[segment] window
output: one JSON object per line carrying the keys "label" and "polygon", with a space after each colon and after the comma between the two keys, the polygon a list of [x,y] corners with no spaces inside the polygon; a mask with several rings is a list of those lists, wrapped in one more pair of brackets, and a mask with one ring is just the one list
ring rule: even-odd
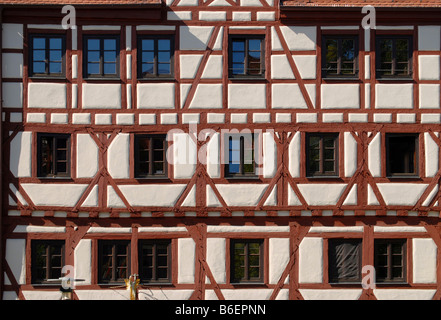
{"label": "window", "polygon": [[406,239],[377,239],[374,243],[375,260],[376,280],[378,282],[406,282]]}
{"label": "window", "polygon": [[231,240],[231,281],[233,283],[263,282],[263,240]]}
{"label": "window", "polygon": [[393,78],[401,77],[408,78],[412,76],[412,37],[404,35],[396,36],[377,36],[376,43],[376,60],[377,78],[386,78],[395,77]]}
{"label": "window", "polygon": [[174,37],[170,35],[162,35],[160,36],[143,36],[138,39],[138,78],[156,78],[162,77],[169,78],[173,76]]}
{"label": "window", "polygon": [[255,139],[254,134],[228,134],[224,136],[225,156],[225,175],[228,177],[251,177],[256,176],[255,163]]}
{"label": "window", "polygon": [[417,156],[418,144],[418,134],[386,134],[386,166],[387,176],[394,177],[399,177],[418,176],[418,160]]}
{"label": "window", "polygon": [[139,244],[139,272],[141,281],[151,283],[171,283],[171,244],[170,240],[141,240]]}
{"label": "window", "polygon": [[336,78],[340,77],[344,78],[349,77],[358,77],[358,36],[323,36],[322,67],[322,78]]}
{"label": "window", "polygon": [[329,281],[331,283],[340,283],[361,282],[361,258],[362,256],[361,239],[330,239],[328,243]]}
{"label": "window", "polygon": [[115,78],[119,76],[119,36],[86,36],[84,39],[84,63],[85,77],[90,78],[101,78],[106,77]]}
{"label": "window", "polygon": [[165,135],[135,135],[135,175],[137,178],[154,177],[165,177],[167,172],[166,149],[167,143]]}
{"label": "window", "polygon": [[102,240],[98,242],[99,246],[98,250],[99,262],[99,268],[98,266],[99,273],[98,277],[100,283],[122,282],[130,276],[130,242],[122,240],[117,241],[109,240]]}
{"label": "window", "polygon": [[311,177],[315,177],[338,176],[338,133],[308,133],[306,137],[306,164],[307,176]]}
{"label": "window", "polygon": [[65,37],[62,35],[30,35],[29,66],[29,72],[30,76],[37,77],[39,76],[44,77],[64,77],[65,73]]}
{"label": "window", "polygon": [[70,135],[66,134],[61,134],[39,133],[37,136],[37,167],[38,165],[37,173],[39,177],[70,177]]}
{"label": "window", "polygon": [[230,36],[229,51],[229,76],[234,78],[247,77],[247,78],[254,77],[262,78],[265,72],[264,65],[264,36],[236,35]]}
{"label": "window", "polygon": [[41,284],[48,283],[48,280],[53,279],[59,279],[62,275],[62,269],[64,265],[64,241],[54,240],[32,240],[31,245],[31,263],[32,283],[37,284]]}

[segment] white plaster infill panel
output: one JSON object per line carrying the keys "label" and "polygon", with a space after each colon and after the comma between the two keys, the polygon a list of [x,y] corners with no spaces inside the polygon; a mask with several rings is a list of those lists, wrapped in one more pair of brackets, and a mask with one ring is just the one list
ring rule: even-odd
{"label": "white plaster infill panel", "polygon": [[207,232],[217,233],[230,232],[242,233],[251,232],[255,233],[256,232],[268,233],[275,232],[289,232],[289,226],[244,226],[224,225],[208,225],[207,228]]}
{"label": "white plaster infill panel", "polygon": [[416,238],[412,239],[413,273],[413,283],[436,283],[437,279],[436,273],[437,259],[437,247],[433,239],[425,239]]}
{"label": "white plaster infill panel", "polygon": [[306,202],[310,205],[320,206],[325,205],[335,205],[339,199],[345,189],[347,185],[335,183],[331,184],[317,184],[298,184],[299,189],[303,196]]}
{"label": "white plaster infill panel", "polygon": [[59,183],[55,184],[49,184],[31,183],[27,184],[23,183],[21,185],[35,205],[40,206],[51,206],[70,207],[74,207],[88,186],[87,184],[63,184]]}
{"label": "white plaster infill panel", "polygon": [[[278,283],[279,280],[289,261],[290,256],[289,253],[289,248],[290,246],[288,238],[270,238],[269,241],[269,283],[274,284]],[[288,281],[288,276],[285,280],[286,284]]]}
{"label": "white plaster infill panel", "polygon": [[440,78],[440,56],[438,55],[420,55],[418,57],[418,61],[419,69],[418,71],[420,80],[439,80]]}
{"label": "white plaster infill panel", "polygon": [[272,108],[293,109],[306,109],[308,108],[302,93],[298,84],[272,84]]}
{"label": "white plaster infill panel", "polygon": [[226,253],[226,238],[207,238],[207,257],[206,259],[214,278],[217,283],[226,283],[226,259],[225,261]]}
{"label": "white plaster infill panel", "polygon": [[432,138],[428,132],[424,133],[425,159],[425,171],[426,177],[434,177],[436,174],[438,170],[439,166],[439,161],[438,156],[439,148],[437,144]]}
{"label": "white plaster infill panel", "polygon": [[120,185],[119,188],[131,206],[138,206],[171,207],[175,204],[184,190],[186,186],[185,184],[176,184],[172,185]]}
{"label": "white plaster infill panel", "polygon": [[19,284],[26,284],[26,239],[7,239],[6,242],[6,249],[5,247],[6,252],[5,257],[8,264],[11,269],[14,276],[18,283]]}
{"label": "white plaster infill panel", "polygon": [[75,285],[87,285],[91,284],[92,264],[92,239],[81,239],[78,244],[75,248],[74,255],[74,261],[75,265],[74,274],[75,279],[82,279],[85,281],[80,281],[75,283]]}
{"label": "white plaster infill panel", "polygon": [[387,205],[395,205],[412,206],[416,204],[416,203],[423,193],[428,185],[429,184],[405,183],[378,183],[377,185]]}
{"label": "white plaster infill panel", "polygon": [[20,82],[3,82],[2,85],[2,96],[3,102],[2,106],[5,108],[22,108],[23,106],[23,84]]}
{"label": "white plaster infill panel", "polygon": [[129,178],[129,146],[130,134],[120,134],[114,138],[108,149],[108,170],[110,174],[113,178]]}
{"label": "white plaster infill panel", "polygon": [[326,109],[356,109],[360,107],[360,88],[358,84],[323,84],[321,87],[321,108]]}
{"label": "white plaster infill panel", "polygon": [[20,132],[12,139],[10,149],[10,169],[12,173],[15,177],[31,177],[31,170],[32,152],[31,148],[32,142],[32,132]]}
{"label": "white plaster infill panel", "polygon": [[96,84],[84,83],[83,86],[82,104],[83,108],[90,109],[99,109],[103,108],[108,109],[117,109],[121,108],[121,84]]}
{"label": "white plaster infill panel", "polygon": [[418,50],[423,51],[439,51],[440,49],[440,26],[433,25],[433,26],[428,25],[426,26],[418,26]]}
{"label": "white plaster infill panel", "polygon": [[2,56],[2,77],[7,78],[22,78],[23,76],[23,54],[19,53],[3,53]]}
{"label": "white plaster infill panel", "polygon": [[77,134],[77,178],[90,178],[94,176],[98,170],[98,147],[95,142],[89,134]]}
{"label": "white plaster infill panel", "polygon": [[189,106],[190,109],[197,109],[201,108],[212,109],[218,109],[222,108],[222,84],[198,84],[195,93],[191,102]]}
{"label": "white plaster infill panel", "polygon": [[262,109],[266,107],[266,84],[228,84],[228,108],[233,109]]}
{"label": "white plaster infill panel", "polygon": [[394,109],[409,109],[413,108],[413,84],[376,84],[375,87],[376,92],[375,97],[375,108],[380,109],[385,109],[389,108]]}
{"label": "white plaster infill panel", "polygon": [[379,300],[431,300],[436,291],[437,290],[417,289],[374,289],[373,292],[375,296]]}
{"label": "white plaster infill panel", "polygon": [[317,29],[316,27],[294,26],[282,26],[280,28],[283,35],[290,51],[316,50],[316,37]]}
{"label": "white plaster infill panel", "polygon": [[272,55],[271,58],[271,75],[272,79],[295,79],[295,77],[292,70],[288,60],[287,56],[283,54],[284,55]]}
{"label": "white plaster infill panel", "polygon": [[314,237],[307,237],[302,240],[299,247],[299,283],[323,283],[323,239]]}
{"label": "white plaster infill panel", "polygon": [[214,29],[214,27],[210,26],[207,27],[203,26],[180,26],[180,50],[206,50],[209,40]]}
{"label": "white plaster infill panel", "polygon": [[66,84],[46,83],[29,83],[28,88],[28,108],[66,108],[67,101],[66,88]]}
{"label": "white plaster infill panel", "polygon": [[2,25],[2,48],[6,49],[23,49],[23,38],[24,40],[23,26],[22,24],[4,23]]}
{"label": "white plaster infill panel", "polygon": [[300,293],[301,293],[305,300],[358,300],[362,293],[362,289],[299,289]]}
{"label": "white plaster infill panel", "polygon": [[141,109],[155,108],[162,109],[173,109],[175,106],[175,83],[145,83],[143,84],[137,84],[137,107]]}
{"label": "white plaster infill panel", "polygon": [[223,56],[221,55],[210,55],[208,59],[207,63],[201,77],[203,79],[221,79],[223,74]]}
{"label": "white plaster infill panel", "polygon": [[217,184],[216,187],[224,200],[229,206],[253,206],[257,205],[260,199],[268,186],[268,184]]}
{"label": "white plaster infill panel", "polygon": [[182,238],[178,240],[178,283],[185,283],[187,284],[194,283],[195,277],[195,254],[196,244],[192,238]]}

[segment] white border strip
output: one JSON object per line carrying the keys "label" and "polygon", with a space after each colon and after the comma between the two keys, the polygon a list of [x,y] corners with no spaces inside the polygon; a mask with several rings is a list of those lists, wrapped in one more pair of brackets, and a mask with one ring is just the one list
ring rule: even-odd
{"label": "white border strip", "polygon": [[345,226],[337,227],[332,227],[334,226],[329,227],[325,226],[320,226],[322,227],[311,227],[309,231],[309,233],[313,233],[338,232],[363,232],[364,228],[363,226],[355,226],[343,227]]}
{"label": "white border strip", "polygon": [[290,229],[289,226],[207,226],[207,232],[289,232]]}

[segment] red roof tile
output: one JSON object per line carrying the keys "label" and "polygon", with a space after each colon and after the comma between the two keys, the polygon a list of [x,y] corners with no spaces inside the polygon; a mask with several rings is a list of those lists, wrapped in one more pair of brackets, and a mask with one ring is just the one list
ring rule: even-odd
{"label": "red roof tile", "polygon": [[405,7],[413,8],[424,7],[422,8],[437,7],[441,7],[441,0],[281,0],[282,6],[289,7],[361,7],[369,5],[376,7],[394,7],[407,8]]}

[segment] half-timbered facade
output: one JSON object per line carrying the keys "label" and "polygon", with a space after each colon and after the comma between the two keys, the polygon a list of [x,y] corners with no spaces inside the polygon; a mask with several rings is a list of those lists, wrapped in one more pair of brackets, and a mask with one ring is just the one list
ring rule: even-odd
{"label": "half-timbered facade", "polygon": [[[123,280],[135,274],[140,278],[139,299],[439,299],[441,295],[440,177],[441,1],[387,1],[165,0],[102,1],[2,0],[1,33],[2,196],[1,289],[3,299],[60,299],[60,284],[52,281],[67,272],[76,278],[73,299],[130,299]],[[375,24],[368,28],[362,25],[364,5],[375,6]],[[64,28],[61,20],[71,12],[71,24]],[[75,10],[61,12],[63,5],[72,5]]]}

